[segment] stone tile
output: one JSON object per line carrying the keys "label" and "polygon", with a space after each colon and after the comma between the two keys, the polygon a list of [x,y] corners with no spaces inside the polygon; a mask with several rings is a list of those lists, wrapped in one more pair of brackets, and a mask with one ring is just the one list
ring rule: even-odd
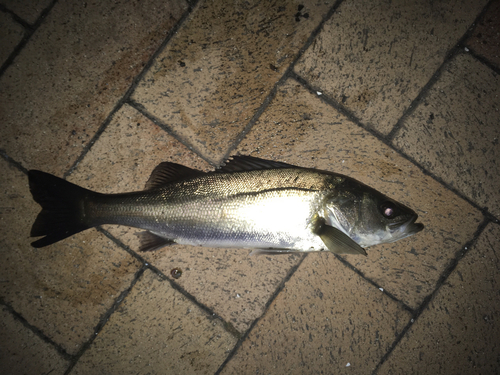
{"label": "stone tile", "polygon": [[500,131],[498,127],[500,120],[500,76],[469,55],[458,56],[448,64],[442,75],[414,112],[404,123],[394,140],[395,145],[414,159],[425,168],[462,193],[480,206],[485,207],[496,216],[500,215],[500,197],[498,192],[500,169]]}
{"label": "stone tile", "polygon": [[374,246],[367,249],[368,257],[349,255],[344,257],[368,277],[413,309],[418,307],[425,297],[434,290],[436,282],[450,260],[466,241],[471,238],[482,219],[482,215],[467,203],[454,195],[369,133],[349,121],[315,95],[311,94],[291,79],[278,90],[277,96],[252,129],[236,151],[245,154],[336,172],[352,177],[378,190],[415,210],[419,215],[419,221],[425,225],[425,229],[416,235],[391,244]]}
{"label": "stone tile", "polygon": [[482,56],[500,68],[500,0],[496,0],[491,2],[486,12],[477,25],[471,37],[467,40],[466,45],[476,53]]}
{"label": "stone tile", "polygon": [[162,281],[150,271],[146,271],[119,308],[112,316],[101,332],[73,369],[72,373],[77,374],[102,373],[107,374],[142,373],[207,374],[214,373],[237,342],[236,338],[225,330],[222,322],[209,316],[180,293],[172,288],[168,281]]}
{"label": "stone tile", "polygon": [[63,358],[52,346],[41,339],[17,320],[3,307],[0,309],[0,336],[3,338],[0,341],[0,361],[3,375],[46,374],[63,374],[69,365],[68,361]]}
{"label": "stone tile", "polygon": [[338,374],[349,373],[366,374],[371,373],[394,340],[410,319],[410,314],[378,289],[341,264],[333,254],[323,253],[309,254],[299,268],[285,285],[284,289],[273,302],[264,316],[252,330],[235,355],[223,370],[221,374],[246,373],[270,374],[279,373],[293,374],[316,373],[333,373]]}
{"label": "stone tile", "polygon": [[500,262],[498,252],[500,248],[500,229],[498,225],[490,224],[479,238],[476,244],[460,262],[425,310],[394,350],[387,361],[383,364],[378,373],[383,374],[421,373],[444,374],[496,374],[500,372],[499,354],[500,350],[500,303],[498,298],[500,291]]}
{"label": "stone tile", "polygon": [[471,2],[466,0],[433,2],[426,1],[382,0],[372,1],[355,0],[343,2],[336,13],[325,25],[322,31],[296,66],[295,71],[308,80],[310,84],[340,103],[351,111],[364,123],[382,133],[387,134],[442,63],[447,53],[465,33],[486,3],[486,0]]}
{"label": "stone tile", "polygon": [[51,0],[3,0],[2,4],[15,13],[20,17],[26,21],[31,24],[35,23],[42,12],[45,9],[51,4]]}
{"label": "stone tile", "polygon": [[119,99],[123,96],[135,77],[143,68],[145,63],[159,46],[171,28],[181,16],[186,6],[178,1],[149,0],[145,2],[129,2],[116,4],[115,0],[91,3],[71,0],[57,3],[13,64],[0,79],[0,100],[7,110],[0,112],[0,148],[4,148],[8,155],[28,168],[42,168],[60,175],[72,165]]}
{"label": "stone tile", "polygon": [[81,346],[93,334],[95,326],[101,317],[111,306],[120,293],[129,286],[135,273],[140,268],[140,263],[95,230],[86,231],[61,242],[42,249],[34,249],[30,245],[29,231],[40,209],[32,199],[29,190],[26,176],[0,159],[1,168],[4,172],[0,181],[0,226],[8,229],[0,239],[0,253],[3,260],[0,265],[1,282],[0,287],[0,296],[27,320],[30,324],[39,328],[49,337],[70,353],[75,353]]}
{"label": "stone tile", "polygon": [[[153,252],[139,254],[172,279],[171,270],[178,267],[182,270],[182,276],[175,281],[198,300],[234,326],[240,332],[246,331],[252,322],[263,313],[265,305],[276,288],[286,275],[290,268],[298,262],[300,256],[248,257],[250,250],[240,249],[216,249],[176,245]],[[88,154],[79,165],[69,180],[88,188],[102,192],[111,193],[142,190],[151,172],[157,164],[163,161],[171,161],[201,170],[211,170],[210,166],[158,127],[129,106],[125,106],[118,113]],[[121,226],[108,225],[103,227],[135,251],[139,249],[139,242],[135,234],[142,230]]]}
{"label": "stone tile", "polygon": [[318,2],[309,2],[301,11],[302,16],[297,17],[298,4],[283,0],[276,1],[271,5],[265,1],[231,2],[219,0],[201,3],[160,55],[133,95],[133,99],[140,103],[146,110],[168,126],[207,159],[217,164],[262,104],[272,88],[281,77],[306,41],[312,31],[317,27],[334,1]]}
{"label": "stone tile", "polygon": [[2,66],[18,44],[22,39],[24,35],[24,28],[20,25],[14,21],[10,15],[6,13],[0,12],[0,44],[2,47],[0,50],[0,66]]}

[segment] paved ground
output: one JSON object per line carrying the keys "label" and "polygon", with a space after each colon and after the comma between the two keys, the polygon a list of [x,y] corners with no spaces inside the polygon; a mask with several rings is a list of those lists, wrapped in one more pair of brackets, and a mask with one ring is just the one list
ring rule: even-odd
{"label": "paved ground", "polygon": [[[500,372],[500,162],[500,1],[491,1],[291,1],[146,1],[2,0],[0,7],[0,104],[0,224],[2,228],[0,278],[0,366],[2,374],[304,374],[492,374]],[[40,169],[101,192],[141,190],[153,168],[161,161],[172,161],[209,171],[235,152],[343,173],[362,181],[417,210],[426,230],[398,243],[368,248],[368,258],[324,253],[252,257],[243,249],[210,249],[176,246],[146,254],[138,252],[134,229],[111,226],[89,230],[47,248],[32,249],[28,235],[39,208],[29,193],[26,170]],[[170,273],[176,267],[183,271],[177,280]]]}

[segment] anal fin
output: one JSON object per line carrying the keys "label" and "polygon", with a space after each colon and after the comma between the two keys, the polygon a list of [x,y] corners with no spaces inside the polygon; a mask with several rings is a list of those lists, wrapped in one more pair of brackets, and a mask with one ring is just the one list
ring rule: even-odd
{"label": "anal fin", "polygon": [[175,241],[160,236],[149,231],[143,231],[136,234],[140,241],[140,246],[139,251],[143,252],[148,251],[153,251],[170,245],[175,244]]}

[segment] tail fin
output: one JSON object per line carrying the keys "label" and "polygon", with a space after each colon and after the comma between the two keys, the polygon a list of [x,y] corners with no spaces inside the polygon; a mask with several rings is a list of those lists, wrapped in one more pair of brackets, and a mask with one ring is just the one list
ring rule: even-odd
{"label": "tail fin", "polygon": [[83,206],[83,199],[93,193],[89,190],[85,189],[60,178],[47,173],[35,170],[30,170],[28,174],[30,190],[35,201],[42,206],[42,210],[37,217],[33,225],[30,233],[31,237],[46,236],[36,241],[32,242],[32,246],[38,248],[52,244],[91,227],[84,223]]}

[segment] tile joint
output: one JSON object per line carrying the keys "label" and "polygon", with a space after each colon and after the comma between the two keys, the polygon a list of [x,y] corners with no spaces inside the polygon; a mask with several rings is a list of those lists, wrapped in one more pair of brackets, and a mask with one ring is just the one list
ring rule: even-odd
{"label": "tile joint", "polygon": [[43,9],[38,18],[33,25],[31,25],[5,6],[0,3],[0,10],[6,13],[11,15],[15,21],[21,25],[25,30],[24,35],[22,39],[14,49],[9,56],[5,61],[0,68],[0,77],[2,77],[5,72],[15,59],[19,55],[31,38],[32,36],[46,18],[49,13],[57,2],[59,0],[52,0],[50,4],[45,8]]}
{"label": "tile joint", "polygon": [[382,291],[382,293],[386,295],[395,302],[403,307],[404,309],[414,315],[415,309],[409,306],[391,293],[385,288],[384,288],[368,277],[361,271],[345,259],[338,254],[334,254],[337,259],[345,266],[349,269],[357,274],[363,279],[373,286]]}
{"label": "tile joint", "polygon": [[19,313],[9,304],[4,301],[3,297],[0,297],[0,306],[2,306],[13,316],[15,320],[19,321],[23,326],[31,331],[44,342],[52,346],[65,360],[70,360],[74,357],[66,351],[63,347],[55,342],[45,334],[42,330],[31,324]]}
{"label": "tile joint", "polygon": [[146,270],[146,266],[142,266],[135,274],[135,275],[129,286],[124,290],[119,295],[115,300],[112,306],[102,315],[94,329],[92,337],[83,344],[80,349],[76,354],[72,356],[69,366],[64,374],[69,374],[82,356],[91,346],[95,339],[102,330],[109,320],[112,314],[116,311],[138,281]]}
{"label": "tile joint", "polygon": [[140,262],[144,268],[153,272],[164,281],[168,281],[173,289],[180,293],[191,302],[206,314],[209,320],[219,320],[223,325],[225,330],[238,339],[241,337],[241,333],[229,322],[226,321],[207,306],[199,301],[192,295],[173,280],[167,276],[160,270],[138,254],[110,233],[101,227],[97,227],[98,230],[117,245],[128,253]]}
{"label": "tile joint", "polygon": [[[459,40],[446,54],[442,63],[423,87],[404,113],[399,119],[387,136],[387,141],[392,143],[396,135],[399,131],[408,117],[410,116],[421,103],[424,98],[428,95],[429,91],[435,84],[441,76],[447,65],[461,53],[466,53],[464,50],[466,46],[466,42],[471,36],[476,26],[485,14],[492,0],[491,0],[476,17],[473,22]],[[473,56],[477,58],[474,54]]]}
{"label": "tile joint", "polygon": [[12,166],[17,169],[21,172],[27,175],[28,171],[22,164],[18,162],[13,159],[7,154],[5,150],[0,148],[0,157],[1,157],[11,166]]}
{"label": "tile joint", "polygon": [[299,260],[297,264],[290,268],[287,274],[280,283],[268,300],[265,305],[262,313],[259,317],[254,320],[250,326],[245,332],[239,339],[224,361],[213,375],[219,375],[221,372],[234,356],[237,352],[243,343],[248,337],[251,332],[258,323],[266,314],[270,306],[281,292],[284,288],[286,284],[291,278],[300,266],[305,259],[309,255],[308,253],[304,253]]}
{"label": "tile joint", "polygon": [[132,107],[164,131],[173,138],[186,147],[192,152],[205,161],[214,167],[220,166],[214,161],[205,157],[201,151],[195,146],[181,136],[176,133],[169,125],[165,123],[154,115],[147,111],[143,105],[129,98],[126,103]]}

